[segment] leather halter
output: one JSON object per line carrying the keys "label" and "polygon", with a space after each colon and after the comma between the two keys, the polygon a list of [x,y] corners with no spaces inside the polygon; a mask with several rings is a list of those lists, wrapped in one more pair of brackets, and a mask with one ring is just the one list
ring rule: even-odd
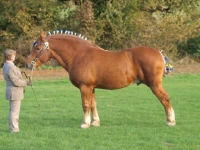
{"label": "leather halter", "polygon": [[[35,59],[31,62],[32,67],[35,65],[38,59],[43,53],[46,49],[48,53],[49,56],[50,54],[49,45],[48,41],[48,37],[46,37],[46,42],[41,42],[45,44],[44,45],[43,47],[37,55]],[[37,44],[36,42],[35,44]]]}

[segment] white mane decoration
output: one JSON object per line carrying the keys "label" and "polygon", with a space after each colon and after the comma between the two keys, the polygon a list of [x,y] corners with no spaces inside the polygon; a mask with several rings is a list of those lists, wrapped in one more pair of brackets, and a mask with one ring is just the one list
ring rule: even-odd
{"label": "white mane decoration", "polygon": [[53,32],[52,30],[52,34],[49,30],[48,35],[57,34],[63,34],[74,35],[79,37],[85,40],[87,40],[87,37],[80,35],[82,34],[73,33],[72,31],[66,30],[65,31],[61,30],[60,31],[58,30],[54,30]]}

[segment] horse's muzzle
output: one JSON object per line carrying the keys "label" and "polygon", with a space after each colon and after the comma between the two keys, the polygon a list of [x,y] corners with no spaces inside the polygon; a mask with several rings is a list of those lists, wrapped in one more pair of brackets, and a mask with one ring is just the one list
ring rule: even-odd
{"label": "horse's muzzle", "polygon": [[33,65],[31,63],[30,67],[26,62],[25,64],[25,68],[31,70],[33,69]]}

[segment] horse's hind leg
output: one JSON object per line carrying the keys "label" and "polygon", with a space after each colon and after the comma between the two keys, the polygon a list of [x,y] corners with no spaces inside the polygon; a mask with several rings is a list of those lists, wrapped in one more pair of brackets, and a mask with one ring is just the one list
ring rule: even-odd
{"label": "horse's hind leg", "polygon": [[158,84],[150,86],[150,87],[152,91],[157,97],[160,101],[163,106],[164,106],[166,114],[167,119],[167,123],[165,123],[169,126],[172,126],[176,124],[175,118],[175,114],[171,104],[170,101],[169,95],[167,93],[164,89],[161,83],[159,84]]}

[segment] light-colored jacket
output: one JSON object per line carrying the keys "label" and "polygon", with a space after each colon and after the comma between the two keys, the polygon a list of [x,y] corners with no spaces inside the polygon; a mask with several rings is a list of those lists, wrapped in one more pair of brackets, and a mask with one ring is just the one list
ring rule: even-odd
{"label": "light-colored jacket", "polygon": [[9,100],[20,100],[24,99],[24,88],[27,84],[27,82],[26,81],[22,79],[22,75],[20,69],[13,64],[12,62],[7,61],[4,63],[3,70],[3,75],[6,82],[6,99]]}

